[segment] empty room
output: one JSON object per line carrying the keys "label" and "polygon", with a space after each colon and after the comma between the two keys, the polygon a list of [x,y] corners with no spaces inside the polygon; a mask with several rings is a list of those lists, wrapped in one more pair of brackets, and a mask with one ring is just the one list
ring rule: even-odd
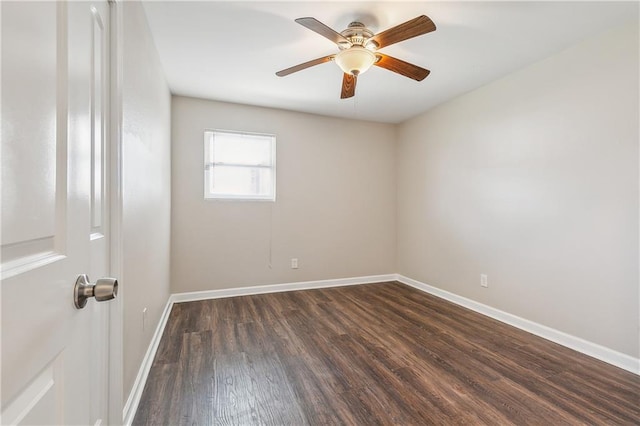
{"label": "empty room", "polygon": [[0,1],[1,37],[1,424],[14,425],[585,425],[639,425],[640,419],[640,4],[636,1],[386,1],[79,1]]}

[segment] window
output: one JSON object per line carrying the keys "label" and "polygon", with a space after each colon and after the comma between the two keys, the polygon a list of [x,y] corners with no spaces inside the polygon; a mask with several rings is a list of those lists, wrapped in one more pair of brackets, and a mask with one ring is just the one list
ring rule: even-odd
{"label": "window", "polygon": [[204,162],[204,199],[230,199],[275,201],[275,144],[276,140],[274,135],[215,130],[207,130],[204,134],[205,157]]}

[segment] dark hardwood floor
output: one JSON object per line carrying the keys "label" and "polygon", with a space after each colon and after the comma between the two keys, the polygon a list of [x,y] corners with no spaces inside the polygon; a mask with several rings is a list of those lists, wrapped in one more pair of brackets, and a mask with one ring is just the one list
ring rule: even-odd
{"label": "dark hardwood floor", "polygon": [[593,424],[598,425],[640,425],[640,377],[399,283],[384,283],[240,297],[174,304],[134,420],[134,425],[370,425],[383,424],[412,425],[447,424],[530,425]]}

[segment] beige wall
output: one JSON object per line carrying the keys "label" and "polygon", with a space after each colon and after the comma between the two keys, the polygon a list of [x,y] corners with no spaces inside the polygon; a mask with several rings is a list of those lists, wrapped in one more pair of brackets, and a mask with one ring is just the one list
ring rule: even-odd
{"label": "beige wall", "polygon": [[[398,273],[638,358],[639,297],[638,292],[638,144],[639,138],[638,27],[627,26],[590,40],[447,103],[401,125],[397,153],[398,185]],[[480,288],[479,274],[488,274],[489,288]]]}
{"label": "beige wall", "polygon": [[[123,212],[123,273],[121,278],[124,307],[124,398],[128,396],[142,360],[169,295],[170,211],[170,95],[142,7],[138,2],[123,2]],[[148,308],[148,319],[145,331],[142,322],[142,310]]]}
{"label": "beige wall", "polygon": [[[182,292],[393,273],[395,269],[395,127],[390,125],[324,117],[286,111],[173,96],[172,109],[172,240],[171,248],[172,292]],[[203,200],[203,130],[212,128],[269,133],[277,135],[277,202],[219,201]],[[299,270],[290,269],[290,258],[299,258]]]}

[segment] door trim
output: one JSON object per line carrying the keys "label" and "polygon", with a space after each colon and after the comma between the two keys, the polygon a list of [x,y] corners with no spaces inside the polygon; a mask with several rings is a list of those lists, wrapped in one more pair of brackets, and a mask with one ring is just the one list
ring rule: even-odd
{"label": "door trim", "polygon": [[[110,274],[124,283],[123,266],[122,211],[123,207],[122,188],[122,65],[123,58],[122,39],[122,2],[118,0],[108,0],[110,17],[109,22],[110,28],[109,35],[110,39],[109,48],[110,61],[109,82],[110,109],[109,113],[110,185]],[[123,310],[126,289],[120,288],[119,295],[110,306],[109,319],[109,373],[108,396],[108,423],[116,425],[123,423]]]}

